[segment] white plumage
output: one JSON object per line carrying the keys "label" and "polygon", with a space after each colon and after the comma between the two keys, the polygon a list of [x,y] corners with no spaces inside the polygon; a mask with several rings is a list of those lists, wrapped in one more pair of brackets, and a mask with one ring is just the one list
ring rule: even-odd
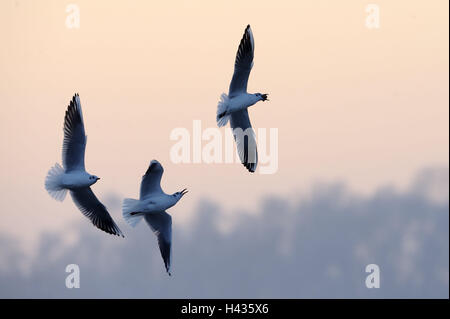
{"label": "white plumage", "polygon": [[[255,172],[258,160],[256,140],[250,121],[247,108],[260,101],[267,101],[267,94],[256,93],[254,94],[247,93],[247,85],[250,72],[253,66],[254,50],[255,45],[252,31],[249,24],[248,25],[241,40],[236,56],[234,72],[227,96],[224,92],[221,96],[221,99],[218,104],[216,120],[219,127],[226,125],[229,121],[234,134],[240,159],[243,165],[251,172]],[[248,132],[244,135],[235,133],[236,129]]]}
{"label": "white plumage", "polygon": [[167,272],[170,276],[171,261],[172,217],[165,211],[173,206],[187,193],[186,189],[171,195],[164,193],[160,185],[161,180],[164,170],[161,164],[157,160],[152,160],[145,174],[142,178],[140,189],[140,200],[128,198],[124,199],[122,208],[124,220],[131,226],[134,227],[144,218],[157,237],[160,250],[165,266]]}
{"label": "white plumage", "polygon": [[45,187],[49,194],[55,199],[59,201],[63,201],[68,191],[70,191],[71,196],[76,205],[83,214],[90,219],[93,224],[98,228],[108,233],[124,237],[122,233],[111,217],[106,208],[97,198],[89,187],[97,182],[99,178],[86,172],[84,162],[86,142],[86,138],[79,94],[75,94],[72,99],[65,114],[64,129],[63,152],[62,156],[63,160],[63,167],[57,163],[49,170],[45,180]]}

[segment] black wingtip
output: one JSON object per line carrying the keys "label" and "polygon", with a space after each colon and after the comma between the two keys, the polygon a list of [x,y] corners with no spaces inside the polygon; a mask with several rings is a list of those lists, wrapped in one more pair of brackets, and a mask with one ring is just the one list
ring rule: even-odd
{"label": "black wingtip", "polygon": [[[116,229],[110,230],[112,229],[108,229],[98,228],[101,230],[111,235],[120,237],[125,238],[125,237],[119,228],[117,227]],[[94,226],[96,226],[95,224]]]}
{"label": "black wingtip", "polygon": [[224,116],[226,115],[226,111],[223,112],[218,115],[218,118],[220,119]]}
{"label": "black wingtip", "polygon": [[125,238],[125,236],[120,232],[114,231],[116,232],[112,232],[104,231],[112,235],[117,236],[120,238],[120,237]]}
{"label": "black wingtip", "polygon": [[70,110],[68,109],[76,109],[74,108],[78,107],[78,104],[76,100],[78,96],[79,99],[79,97],[78,93],[75,93],[72,98],[69,104],[67,112],[68,111]]}
{"label": "black wingtip", "polygon": [[81,110],[76,100],[77,95],[74,95],[70,102],[69,103],[65,112],[64,127],[65,134],[70,134],[70,133],[72,129],[73,123],[81,122],[82,120],[81,114]]}
{"label": "black wingtip", "polygon": [[115,226],[112,233],[113,235],[117,235],[119,237],[125,238],[124,234],[122,232],[118,227],[116,224]]}
{"label": "black wingtip", "polygon": [[91,220],[91,224],[98,229],[110,235],[125,238],[125,237],[120,229],[116,226],[114,228],[106,227],[94,224]]}

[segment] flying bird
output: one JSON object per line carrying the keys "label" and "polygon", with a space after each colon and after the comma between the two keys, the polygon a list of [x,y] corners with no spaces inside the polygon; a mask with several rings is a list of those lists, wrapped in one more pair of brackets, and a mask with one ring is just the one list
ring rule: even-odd
{"label": "flying bird", "polygon": [[254,93],[255,94],[247,93],[247,85],[250,72],[253,66],[254,50],[254,38],[249,24],[246,28],[237,51],[235,62],[234,73],[230,84],[228,96],[224,92],[218,104],[216,120],[219,127],[225,126],[229,120],[237,146],[239,157],[243,165],[251,172],[255,172],[258,160],[256,138],[250,122],[248,111],[248,107],[253,105],[259,101],[266,101],[268,94]]}
{"label": "flying bird", "polygon": [[84,160],[87,136],[85,134],[84,123],[79,95],[75,94],[70,103],[65,114],[64,129],[63,127],[64,135],[62,157],[63,167],[57,163],[49,170],[45,180],[45,187],[49,194],[55,199],[59,201],[63,201],[69,191],[74,202],[81,212],[98,228],[110,234],[124,237],[121,231],[115,223],[105,207],[97,198],[91,189],[90,186],[96,183],[100,178],[86,172]]}
{"label": "flying bird", "polygon": [[152,160],[145,174],[142,178],[140,189],[140,196],[139,200],[129,198],[125,198],[123,202],[123,216],[125,220],[130,226],[134,227],[144,218],[149,226],[157,237],[158,243],[167,273],[171,276],[171,253],[172,231],[172,217],[165,211],[173,206],[188,192],[184,189],[171,195],[164,193],[160,184],[164,170],[161,164],[156,160]]}

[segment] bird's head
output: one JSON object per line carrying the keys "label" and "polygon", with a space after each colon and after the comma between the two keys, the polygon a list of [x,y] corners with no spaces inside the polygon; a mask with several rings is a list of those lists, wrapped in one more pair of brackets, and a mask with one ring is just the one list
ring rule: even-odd
{"label": "bird's head", "polygon": [[188,192],[186,188],[181,191],[175,193],[171,196],[174,196],[177,200],[178,201]]}
{"label": "bird's head", "polygon": [[256,98],[257,96],[259,100],[264,101],[268,100],[268,94],[256,93],[255,92]]}
{"label": "bird's head", "polygon": [[94,175],[89,175],[89,179],[92,184],[91,185],[97,182],[100,178]]}

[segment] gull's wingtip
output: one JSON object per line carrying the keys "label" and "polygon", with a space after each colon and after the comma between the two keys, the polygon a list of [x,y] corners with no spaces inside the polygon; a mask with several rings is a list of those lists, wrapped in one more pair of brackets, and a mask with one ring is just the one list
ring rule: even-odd
{"label": "gull's wingtip", "polygon": [[256,169],[256,165],[253,165],[249,164],[251,165],[246,165],[247,170],[251,173],[255,173]]}
{"label": "gull's wingtip", "polygon": [[72,104],[76,105],[80,108],[81,108],[80,97],[79,98],[79,93],[75,93],[73,96],[71,101],[70,104]]}
{"label": "gull's wingtip", "polygon": [[[118,226],[116,225],[111,229],[105,229],[99,228],[102,230],[111,235],[120,237],[125,238],[124,234],[122,232]],[[95,224],[94,226],[96,226]]]}
{"label": "gull's wingtip", "polygon": [[120,237],[125,238],[124,234],[122,233],[120,229],[117,228],[117,229],[109,233],[112,235],[118,236],[120,239]]}

